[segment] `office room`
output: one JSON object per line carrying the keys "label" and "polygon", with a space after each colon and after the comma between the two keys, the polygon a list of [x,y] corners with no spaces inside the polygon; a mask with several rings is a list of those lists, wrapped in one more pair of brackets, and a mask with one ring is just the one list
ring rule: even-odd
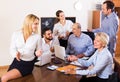
{"label": "office room", "polygon": [[[81,24],[81,31],[87,31],[88,28],[96,28],[100,26],[100,5],[106,0],[89,0],[89,2],[86,1],[88,0],[51,0],[53,1],[47,0],[36,0],[32,1],[24,0],[25,1],[17,0],[12,0],[8,1],[6,0],[2,0],[0,4],[1,5],[0,10],[0,27],[1,25],[0,36],[1,39],[0,44],[0,75],[1,73],[0,78],[5,72],[6,74],[8,66],[12,63],[13,59],[13,58],[10,53],[10,47],[12,35],[14,31],[21,29],[25,17],[29,14],[33,14],[37,16],[41,19],[41,17],[55,17],[56,19],[56,11],[59,10],[63,10],[66,17],[75,17],[75,21]],[[17,82],[22,82],[25,80],[27,80],[24,82],[47,82],[47,80],[45,80],[45,74],[41,76],[41,75],[37,75],[37,77],[34,76],[34,74],[32,75],[28,75],[28,77],[26,77],[20,80],[18,78]],[[120,46],[120,37],[118,36],[118,37],[115,53],[116,68],[117,71],[120,71],[120,65],[119,67],[120,61],[120,56],[119,58],[120,53],[119,50],[120,48],[117,46]],[[118,0],[112,0],[115,4],[115,8],[118,13],[120,19],[120,1]],[[76,75],[78,76],[73,75],[75,76],[69,76],[74,79],[73,80],[69,79],[68,78],[69,82],[74,81],[78,82],[81,77],[82,76]],[[50,81],[55,82],[61,82],[56,80],[60,77],[55,76],[56,73],[52,73],[53,71],[49,71],[48,69],[48,73],[51,73],[53,74],[54,78],[57,78],[53,80]],[[65,74],[60,75],[59,73],[59,76],[64,78],[65,77],[65,81],[63,78],[62,81],[68,82],[67,80],[68,76],[61,76]],[[41,34],[41,21],[40,19],[40,24],[38,29],[38,33]],[[38,74],[45,70],[43,69],[38,71]],[[120,35],[119,30],[117,35],[119,35]],[[14,80],[10,82],[15,82],[15,80]],[[37,72],[37,70],[33,70],[36,72]],[[42,81],[41,79],[44,77],[44,78]],[[40,76],[40,78],[38,77]],[[96,16],[98,17],[95,17]]]}

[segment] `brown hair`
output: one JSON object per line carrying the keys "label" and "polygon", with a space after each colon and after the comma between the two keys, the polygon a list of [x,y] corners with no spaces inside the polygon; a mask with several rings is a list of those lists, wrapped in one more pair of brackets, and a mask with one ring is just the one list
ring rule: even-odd
{"label": "brown hair", "polygon": [[112,13],[114,10],[114,3],[112,1],[108,0],[102,3],[107,5],[107,10],[110,9],[111,9]]}
{"label": "brown hair", "polygon": [[54,23],[58,23],[60,20],[58,18],[60,14],[60,13],[64,12],[62,10],[58,10],[56,13],[56,17],[57,17],[54,22]]}

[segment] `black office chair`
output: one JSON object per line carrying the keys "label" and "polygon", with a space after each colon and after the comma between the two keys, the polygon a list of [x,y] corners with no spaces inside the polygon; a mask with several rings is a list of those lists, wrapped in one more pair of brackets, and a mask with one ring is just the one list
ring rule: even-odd
{"label": "black office chair", "polygon": [[89,35],[89,36],[92,40],[93,42],[95,38],[95,36],[93,32],[82,31],[82,33],[84,33],[88,35]]}

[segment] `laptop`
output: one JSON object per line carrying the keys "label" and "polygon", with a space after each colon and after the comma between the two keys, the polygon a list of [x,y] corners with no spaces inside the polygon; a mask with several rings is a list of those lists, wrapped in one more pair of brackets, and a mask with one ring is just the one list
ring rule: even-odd
{"label": "laptop", "polygon": [[66,55],[65,50],[65,48],[59,45],[54,45],[55,55],[57,57],[63,60],[65,60]]}
{"label": "laptop", "polygon": [[42,66],[51,62],[51,54],[43,54],[39,57],[38,58],[38,62],[35,62],[35,65],[38,66]]}

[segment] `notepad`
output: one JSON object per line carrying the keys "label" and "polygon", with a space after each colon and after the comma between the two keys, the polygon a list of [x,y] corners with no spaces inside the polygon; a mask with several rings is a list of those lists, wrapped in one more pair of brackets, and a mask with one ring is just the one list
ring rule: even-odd
{"label": "notepad", "polygon": [[82,69],[80,67],[73,65],[68,65],[66,66],[60,67],[56,69],[57,71],[64,72],[69,69],[75,69],[73,70]]}

